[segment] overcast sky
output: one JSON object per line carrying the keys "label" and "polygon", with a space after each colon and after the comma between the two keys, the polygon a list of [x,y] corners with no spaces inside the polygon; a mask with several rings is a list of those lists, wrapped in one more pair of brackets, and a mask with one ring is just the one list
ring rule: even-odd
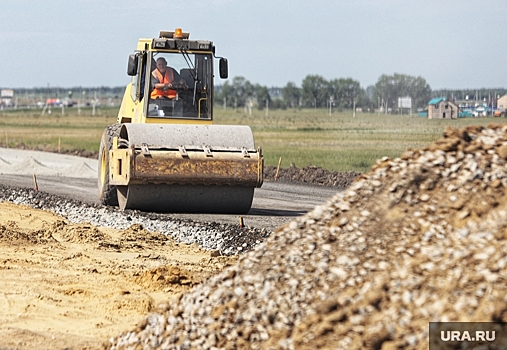
{"label": "overcast sky", "polygon": [[190,32],[190,38],[212,40],[217,48],[216,54],[229,59],[229,77],[242,76],[254,84],[283,87],[290,81],[299,86],[307,74],[318,74],[328,80],[350,77],[360,82],[362,87],[373,86],[381,75],[398,73],[424,77],[432,89],[451,88],[485,88],[507,87],[507,47],[505,40],[507,29],[507,0],[291,0],[170,0],[2,0],[0,8],[0,87],[43,87],[48,86],[71,87],[122,86],[129,82],[126,72],[127,60],[139,37],[157,37],[160,30],[173,30],[176,26]]}

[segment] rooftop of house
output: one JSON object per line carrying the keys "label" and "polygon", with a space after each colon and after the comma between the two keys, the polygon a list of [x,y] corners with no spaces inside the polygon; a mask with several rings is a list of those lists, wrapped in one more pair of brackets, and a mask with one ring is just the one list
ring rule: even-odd
{"label": "rooftop of house", "polygon": [[442,101],[446,102],[446,97],[437,97],[439,98],[434,98],[427,103],[430,105],[435,105]]}

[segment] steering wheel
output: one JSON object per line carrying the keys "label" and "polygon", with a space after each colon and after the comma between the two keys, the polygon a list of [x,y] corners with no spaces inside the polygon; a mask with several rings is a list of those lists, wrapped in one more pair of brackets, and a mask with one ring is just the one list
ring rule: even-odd
{"label": "steering wheel", "polygon": [[186,90],[188,89],[188,85],[185,83],[176,82],[171,84],[171,89],[178,90]]}

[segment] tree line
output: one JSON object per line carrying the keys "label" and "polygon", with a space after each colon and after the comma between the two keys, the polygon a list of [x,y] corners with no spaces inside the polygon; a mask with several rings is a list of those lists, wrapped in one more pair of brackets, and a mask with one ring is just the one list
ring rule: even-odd
{"label": "tree line", "polygon": [[342,78],[327,80],[319,75],[307,75],[303,80],[300,87],[293,82],[288,82],[281,90],[280,98],[274,98],[270,95],[269,90],[266,86],[251,83],[242,76],[234,77],[231,83],[227,82],[216,88],[215,103],[222,103],[227,106],[236,108],[255,105],[259,110],[267,107],[272,108],[330,108],[334,107],[347,109],[358,108],[373,110],[381,108],[386,111],[397,107],[399,97],[411,97],[413,106],[417,108],[425,106],[431,97],[431,89],[424,78],[398,74],[391,75],[382,75],[374,86],[364,89],[357,80],[350,78]]}
{"label": "tree line", "polygon": [[410,97],[413,110],[425,108],[430,100],[434,97],[445,97],[449,100],[455,101],[459,100],[482,101],[486,99],[490,102],[494,99],[507,93],[506,89],[491,89],[437,90],[433,91],[424,78],[396,73],[392,75],[381,75],[375,85],[365,88],[361,87],[359,81],[349,78],[343,78],[328,80],[319,75],[307,75],[299,87],[293,82],[289,82],[280,89],[275,89],[276,92],[280,91],[280,96],[272,96],[268,87],[257,84],[253,84],[244,77],[240,76],[234,77],[231,82],[227,81],[222,85],[216,86],[215,102],[226,107],[255,107],[262,110],[267,106],[271,108],[328,108],[332,107],[349,109],[354,107],[372,111],[377,110],[397,112],[398,108],[398,99],[402,97]]}
{"label": "tree line", "polygon": [[[398,97],[410,97],[412,101],[412,109],[425,108],[429,100],[434,97],[444,97],[452,101],[468,101],[485,102],[489,105],[494,105],[497,98],[507,94],[507,89],[503,88],[489,89],[447,89],[433,90],[424,78],[396,73],[392,75],[381,75],[375,84],[364,89],[358,81],[351,78],[342,78],[327,80],[319,75],[307,75],[302,81],[300,86],[293,82],[289,82],[282,88],[271,88],[258,84],[253,84],[244,77],[237,76],[221,85],[215,86],[215,103],[234,108],[254,108],[263,109],[267,107],[273,109],[300,108],[327,108],[350,109],[355,107],[372,111],[377,110],[398,112]],[[49,86],[37,88],[20,88],[14,89],[15,95],[20,96],[66,97],[75,98],[90,96],[121,98],[125,90],[125,86],[115,87],[77,87],[67,88]]]}

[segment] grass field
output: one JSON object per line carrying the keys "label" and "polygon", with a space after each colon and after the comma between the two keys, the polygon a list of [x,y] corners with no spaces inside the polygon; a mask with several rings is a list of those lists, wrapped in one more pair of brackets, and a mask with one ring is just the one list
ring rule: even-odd
{"label": "grass field", "polygon": [[65,109],[65,115],[62,115],[61,109],[57,108],[53,108],[51,114],[47,114],[41,115],[41,110],[30,110],[4,111],[0,112],[0,145],[10,147],[15,147],[21,143],[25,144],[28,148],[39,148],[43,149],[50,148],[56,149],[60,138],[61,149],[82,149],[98,151],[101,136],[103,131],[106,126],[115,122],[118,110],[117,108],[102,109],[92,116],[92,109],[81,109],[81,113],[79,116],[77,108]]}
{"label": "grass field", "polygon": [[[270,110],[267,117],[265,111],[253,110],[251,116],[243,110],[226,110],[219,107],[215,108],[215,123],[230,125],[251,125],[257,145],[262,147],[266,165],[276,165],[282,156],[282,167],[287,167],[292,163],[301,168],[307,165],[316,165],[329,170],[366,172],[382,156],[398,157],[408,148],[421,148],[441,137],[445,127],[449,125],[459,128],[469,125],[487,125],[492,122],[503,122],[507,120],[496,118],[464,118],[456,120],[430,120],[413,116],[384,115],[357,113],[354,119],[351,111],[335,112],[330,116],[326,110],[305,109],[301,110]],[[90,109],[82,109],[79,116],[76,108],[65,109],[65,115],[58,109],[53,109],[51,114],[41,115],[41,110],[15,111],[0,111],[0,146],[16,147],[20,142],[31,148],[56,149],[60,140],[61,149],[84,149],[94,151],[98,150],[100,138],[105,127],[116,120],[117,108],[101,108],[94,117]]]}
{"label": "grass field", "polygon": [[398,157],[408,148],[422,148],[442,137],[444,128],[449,125],[459,128],[469,125],[487,125],[492,122],[502,122],[506,119],[492,118],[464,118],[456,120],[430,120],[413,116],[401,115],[382,115],[363,113],[358,113],[353,117],[352,111],[346,111],[329,115],[326,110],[300,110],[270,111],[267,117],[265,111],[253,110],[251,117],[242,112],[217,110],[215,120],[221,124],[243,124],[251,126],[257,143],[262,146],[266,165],[277,165],[279,157],[282,157],[282,167],[286,167],[293,162],[299,168],[309,165],[317,165],[330,170],[363,172],[369,169],[376,161],[384,156]]}

